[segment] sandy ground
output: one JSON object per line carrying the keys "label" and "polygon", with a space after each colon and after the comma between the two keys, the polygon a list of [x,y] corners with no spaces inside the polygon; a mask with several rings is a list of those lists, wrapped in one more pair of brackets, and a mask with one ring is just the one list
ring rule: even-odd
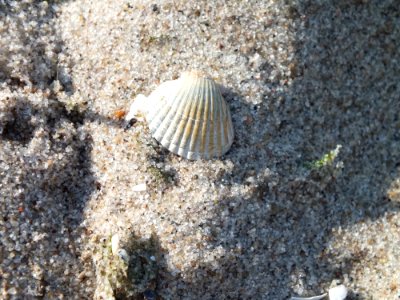
{"label": "sandy ground", "polygon": [[[129,1],[125,0],[25,1],[0,1],[0,299],[286,299],[294,295],[309,296],[319,294],[338,284],[345,284],[350,290],[348,299],[399,299],[400,295],[400,50],[400,8],[397,0],[305,1]],[[163,81],[177,78],[181,71],[199,68],[217,81],[231,110],[236,137],[231,149],[223,158],[207,161],[188,161],[166,151],[150,136],[145,123],[137,123],[126,131],[121,116],[138,93],[148,94]],[[146,190],[138,191],[139,184],[146,184]]]}

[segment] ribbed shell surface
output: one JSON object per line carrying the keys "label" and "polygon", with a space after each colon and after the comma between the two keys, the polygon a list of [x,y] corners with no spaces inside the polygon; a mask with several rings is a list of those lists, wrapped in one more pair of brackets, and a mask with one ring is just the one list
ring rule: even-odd
{"label": "ribbed shell surface", "polygon": [[184,73],[179,79],[165,83],[152,93],[149,100],[152,106],[149,111],[146,117],[152,136],[170,151],[183,157],[189,159],[208,159],[221,156],[228,151],[233,141],[233,127],[229,109],[218,87],[212,79],[198,75],[197,73]]}

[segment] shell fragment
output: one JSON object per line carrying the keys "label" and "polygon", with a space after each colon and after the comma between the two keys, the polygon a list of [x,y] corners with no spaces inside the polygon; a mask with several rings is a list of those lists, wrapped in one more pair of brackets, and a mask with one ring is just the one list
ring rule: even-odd
{"label": "shell fragment", "polygon": [[139,184],[132,187],[132,191],[137,192],[142,192],[147,190],[147,186],[146,183],[141,183],[143,184]]}
{"label": "shell fragment", "polygon": [[344,300],[347,296],[348,291],[346,287],[343,285],[339,285],[330,289],[329,289],[328,293],[325,293],[321,295],[310,297],[291,297],[290,300],[319,300],[324,298],[328,295],[329,300]]}

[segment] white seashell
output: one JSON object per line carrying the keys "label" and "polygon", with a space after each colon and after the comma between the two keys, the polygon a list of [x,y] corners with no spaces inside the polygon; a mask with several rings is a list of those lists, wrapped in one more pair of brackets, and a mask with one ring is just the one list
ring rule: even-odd
{"label": "white seashell", "polygon": [[112,236],[111,241],[111,247],[113,255],[117,255],[119,248],[119,241],[120,243],[119,236],[116,234]]}
{"label": "white seashell", "polygon": [[229,108],[224,100],[218,87],[213,80],[200,74],[198,71],[184,72],[179,79],[166,82],[159,86],[147,99],[146,104],[141,107],[144,113],[152,136],[170,151],[183,157],[189,159],[208,159],[221,156],[227,152],[232,144],[234,135],[232,122]]}
{"label": "white seashell", "polygon": [[132,103],[130,107],[129,111],[125,117],[125,120],[129,122],[132,119],[137,117],[142,111],[144,114],[146,102],[147,98],[144,95],[140,94],[139,94]]}
{"label": "white seashell", "polygon": [[132,191],[136,192],[140,192],[145,191],[147,190],[147,186],[146,183],[143,183],[136,185],[132,187]]}
{"label": "white seashell", "polygon": [[339,285],[335,287],[330,289],[328,293],[329,293],[329,300],[344,300],[347,296],[348,291],[346,287],[343,285]]}
{"label": "white seashell", "polygon": [[130,257],[128,253],[125,249],[119,249],[117,252],[117,256],[128,265]]}
{"label": "white seashell", "polygon": [[344,300],[347,296],[348,291],[346,287],[344,285],[340,285],[329,289],[328,293],[325,293],[321,295],[310,297],[291,297],[290,300],[319,300],[325,298],[327,295],[329,298],[329,300]]}

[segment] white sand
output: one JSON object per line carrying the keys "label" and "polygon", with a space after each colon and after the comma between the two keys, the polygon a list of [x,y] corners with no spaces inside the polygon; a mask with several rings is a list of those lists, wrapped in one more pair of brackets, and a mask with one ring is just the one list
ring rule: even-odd
{"label": "white sand", "polygon": [[[400,155],[400,77],[400,18],[396,1],[121,1],[0,1],[0,299],[130,299],[286,299],[293,295],[307,296],[321,294],[338,283],[349,287],[349,299],[398,299],[400,292],[400,181],[399,177]],[[223,94],[231,109],[236,135],[232,148],[223,159],[207,161],[187,161],[164,150],[150,137],[145,123],[138,123],[125,132],[117,110],[127,110],[133,98],[140,93],[148,94],[163,81],[174,79],[185,69],[202,69],[223,86]],[[119,246],[129,255],[112,256],[111,236],[118,234]],[[343,145],[336,158],[318,160],[338,146]],[[139,191],[134,187],[145,183],[146,191]],[[129,278],[122,278],[123,270],[128,270]]]}

